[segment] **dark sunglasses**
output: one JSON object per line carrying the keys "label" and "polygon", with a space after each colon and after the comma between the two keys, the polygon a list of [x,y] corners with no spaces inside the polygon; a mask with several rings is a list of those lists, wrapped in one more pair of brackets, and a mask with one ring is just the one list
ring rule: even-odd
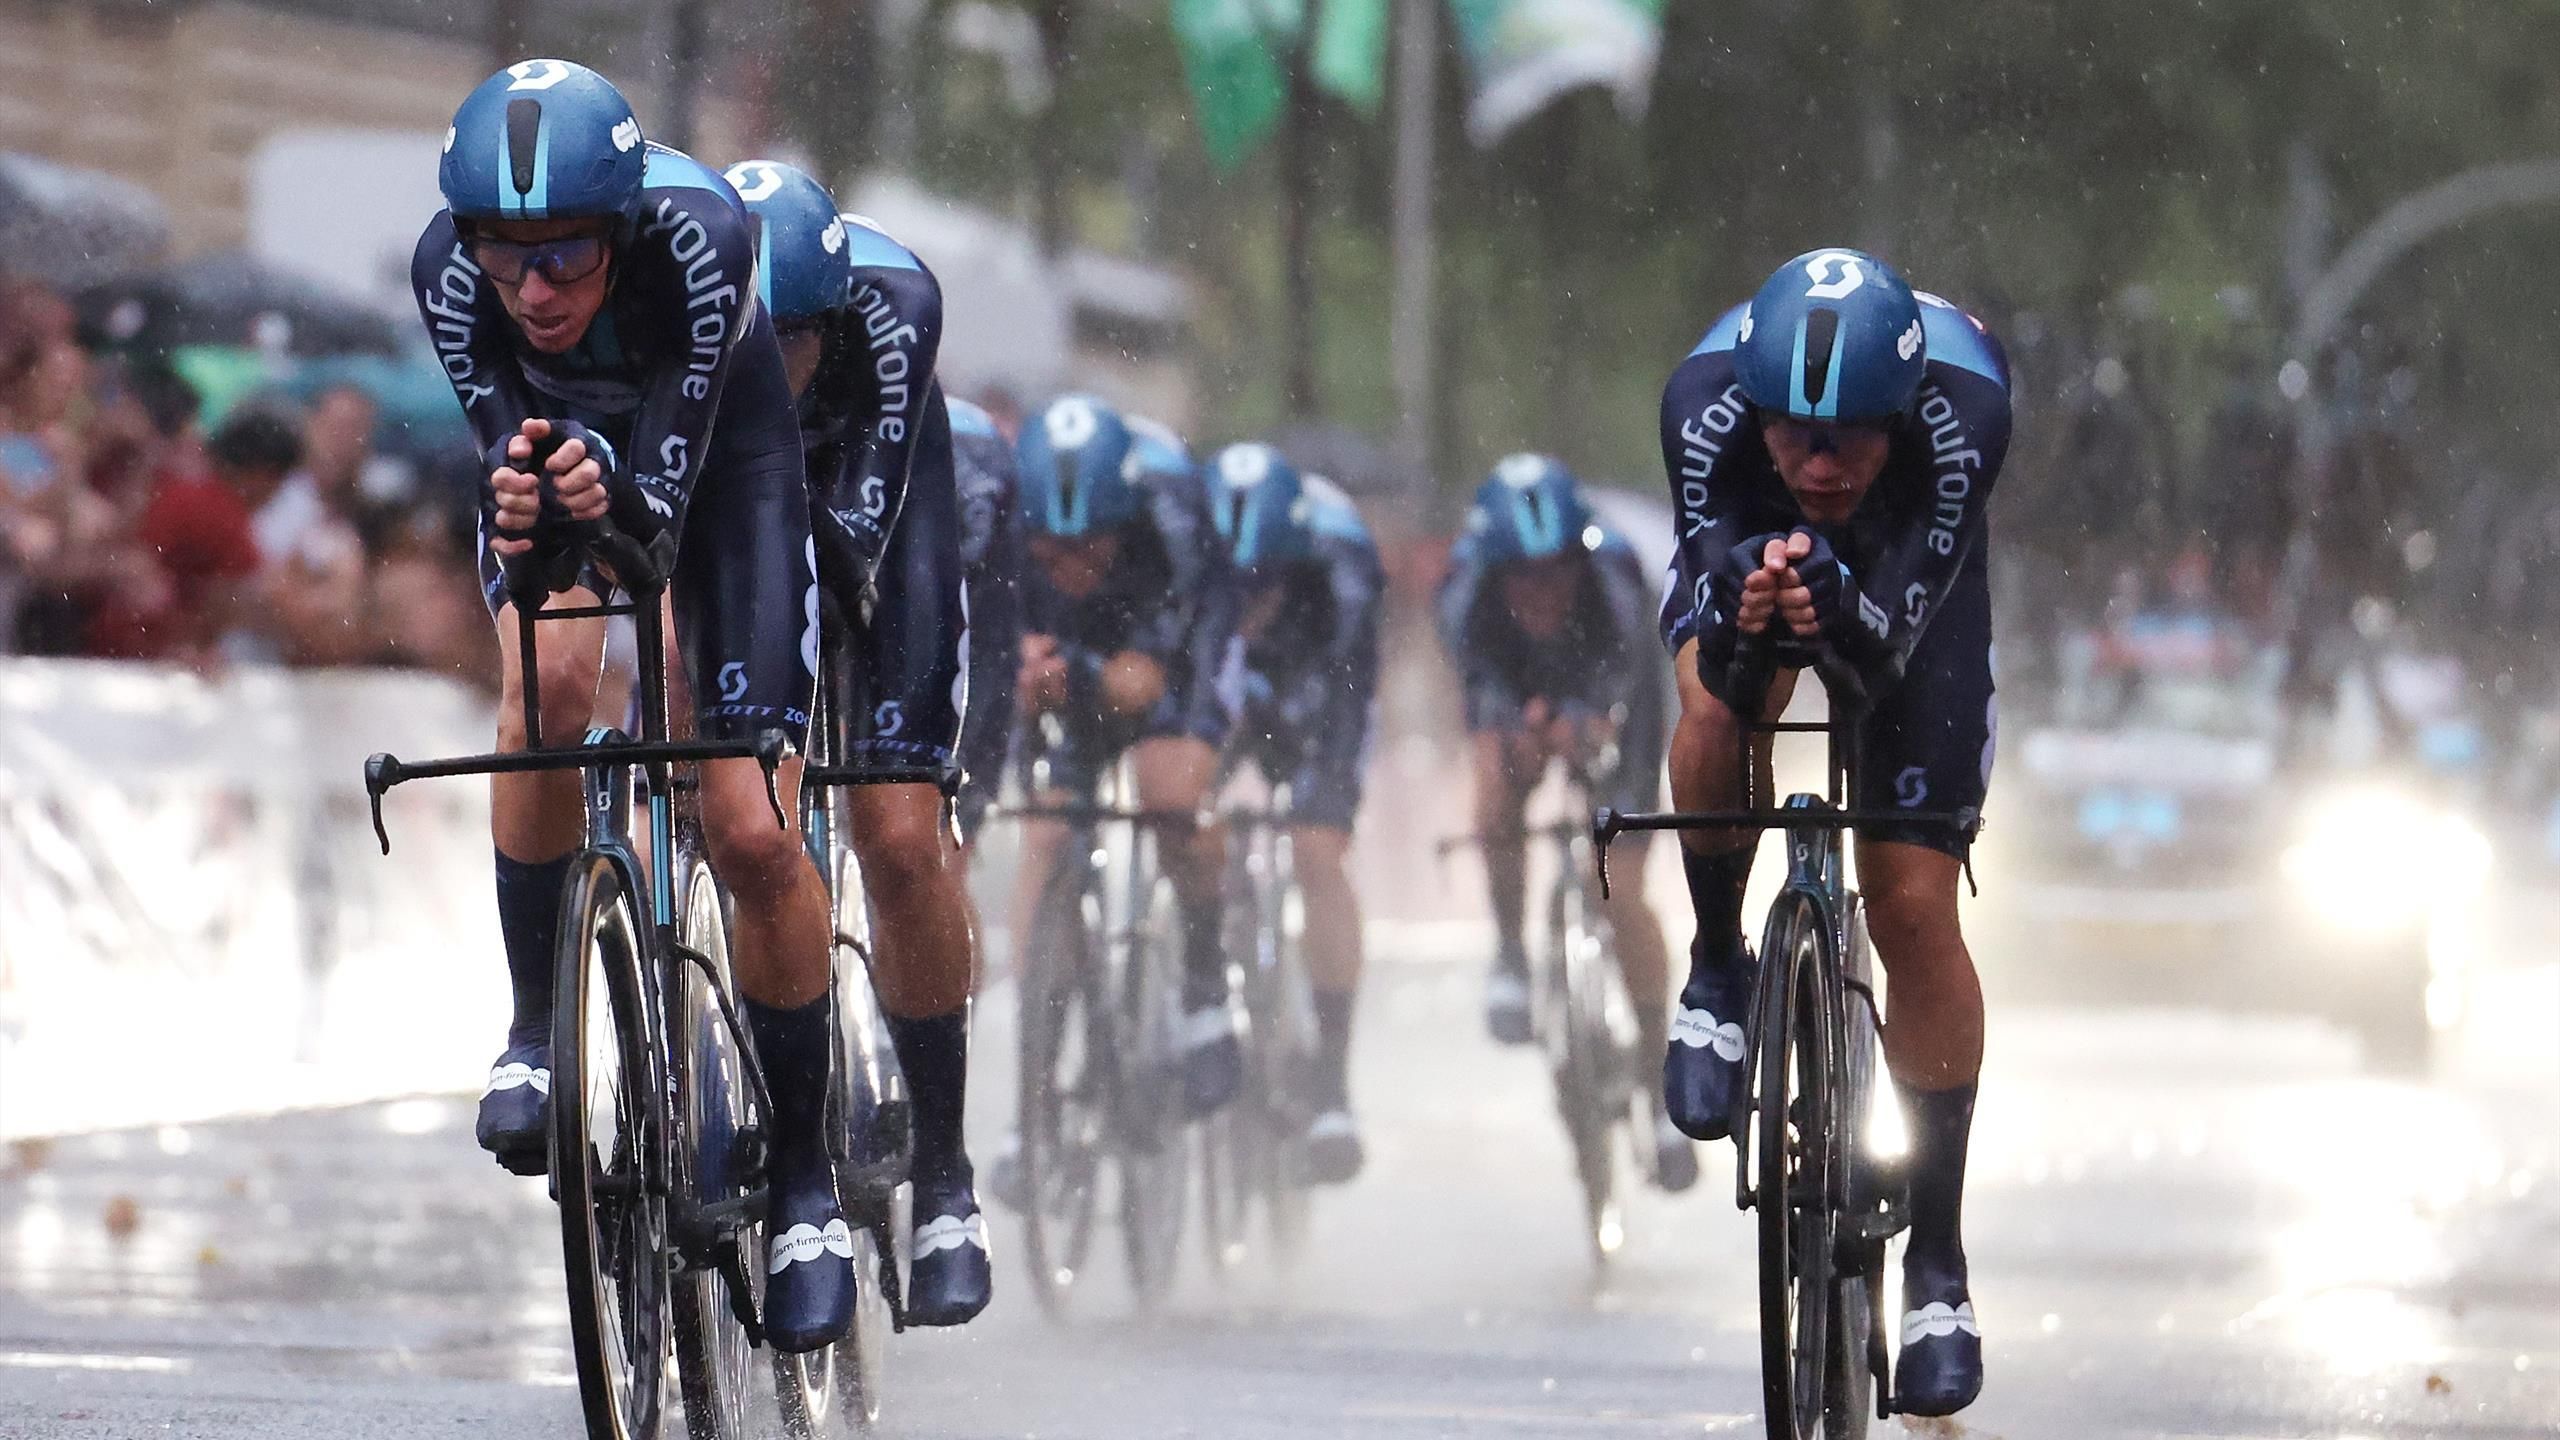
{"label": "dark sunglasses", "polygon": [[470,245],[472,260],[500,284],[520,285],[528,272],[538,272],[552,285],[572,284],[594,274],[609,259],[609,245],[601,235],[579,235],[526,244],[485,237],[473,238]]}
{"label": "dark sunglasses", "polygon": [[1771,416],[1764,421],[1765,428],[1779,432],[1815,454],[1837,453],[1844,445],[1891,435],[1892,425],[1880,422],[1847,423]]}

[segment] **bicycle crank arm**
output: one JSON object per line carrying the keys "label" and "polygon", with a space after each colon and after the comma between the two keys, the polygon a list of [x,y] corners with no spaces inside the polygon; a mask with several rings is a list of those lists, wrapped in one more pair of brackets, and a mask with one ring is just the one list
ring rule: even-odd
{"label": "bicycle crank arm", "polygon": [[749,1281],[742,1252],[736,1235],[732,1234],[718,1244],[716,1266],[723,1279],[732,1315],[753,1348],[762,1349],[767,1343],[757,1308],[750,1298]]}

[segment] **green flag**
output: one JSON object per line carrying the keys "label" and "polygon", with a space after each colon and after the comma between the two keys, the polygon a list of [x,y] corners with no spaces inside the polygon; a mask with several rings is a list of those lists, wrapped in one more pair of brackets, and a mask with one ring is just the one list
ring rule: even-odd
{"label": "green flag", "polygon": [[1364,115],[1375,115],[1384,100],[1385,62],[1391,10],[1390,0],[1320,0],[1310,74],[1319,87],[1347,102]]}
{"label": "green flag", "polygon": [[1466,118],[1469,135],[1479,147],[1490,147],[1517,125],[1569,90],[1598,85],[1615,90],[1621,110],[1632,117],[1644,112],[1658,49],[1661,0],[1450,0],[1476,85]]}
{"label": "green flag", "polygon": [[1278,124],[1287,102],[1287,79],[1274,49],[1294,45],[1303,26],[1302,0],[1172,0],[1172,18],[1204,141],[1214,164],[1224,171],[1242,162]]}

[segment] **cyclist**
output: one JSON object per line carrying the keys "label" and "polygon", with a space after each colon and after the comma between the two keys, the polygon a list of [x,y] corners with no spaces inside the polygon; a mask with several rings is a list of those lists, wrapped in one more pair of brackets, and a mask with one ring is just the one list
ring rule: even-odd
{"label": "cyclist", "polygon": [[1318,1030],[1313,1118],[1306,1136],[1311,1170],[1318,1183],[1345,1183],[1361,1169],[1363,1149],[1348,1098],[1347,1059],[1363,950],[1360,910],[1345,867],[1375,708],[1385,578],[1377,549],[1350,499],[1327,479],[1302,475],[1281,453],[1263,444],[1237,444],[1219,452],[1209,472],[1213,521],[1239,583],[1244,699],[1229,753],[1290,788],[1290,848],[1304,901],[1306,950]]}
{"label": "cyclist", "polygon": [[[1632,547],[1598,521],[1570,471],[1553,457],[1521,452],[1501,460],[1477,491],[1437,600],[1442,637],[1460,672],[1473,751],[1475,810],[1499,947],[1487,990],[1487,1025],[1498,1042],[1518,1045],[1532,1040],[1527,953],[1523,939],[1526,843],[1522,828],[1526,802],[1551,760],[1565,761],[1595,803],[1641,810],[1658,803],[1664,739],[1671,703],[1650,655],[1651,590]],[[1617,958],[1635,1006],[1641,1054],[1652,1054],[1666,1036],[1667,947],[1636,863],[1608,901]],[[1690,1141],[1657,1113],[1655,1179],[1667,1189],[1683,1190],[1696,1179],[1697,1163]]]}
{"label": "cyclist", "polygon": [[[759,291],[772,316],[799,411],[821,582],[842,625],[843,692],[830,697],[852,736],[844,761],[952,771],[962,724],[967,627],[952,436],[934,369],[941,331],[941,290],[920,259],[859,216],[841,215],[825,187],[792,166],[758,159],[733,165],[725,175],[763,227]],[[974,949],[964,870],[943,815],[943,787],[925,782],[855,786],[847,797],[851,836],[878,942],[872,975],[912,1100],[914,1243],[905,1319],[922,1326],[963,1324],[987,1305],[992,1283],[985,1228],[962,1135]]]}
{"label": "cyclist", "polygon": [[[718,737],[778,728],[803,739],[812,689],[814,584],[800,442],[779,346],[754,289],[755,227],[729,184],[683,153],[646,143],[627,100],[601,75],[569,62],[533,58],[491,76],[457,109],[439,169],[446,207],[427,224],[412,266],[423,321],[485,454],[483,585],[504,657],[498,748],[526,748],[516,622],[498,562],[537,552],[547,520],[606,521],[645,542],[691,538],[675,552],[671,591],[677,632],[703,732]],[[782,1350],[814,1350],[847,1332],[854,1300],[850,1231],[837,1203],[824,1122],[830,1052],[828,900],[794,822],[776,826],[757,763],[736,759],[702,766],[700,797],[709,852],[735,897],[735,970],[749,1024],[774,1092],[773,1203],[765,1327]],[[567,863],[584,830],[579,776],[565,772],[492,778],[498,906],[514,993],[514,1020],[475,1126],[480,1143],[517,1174],[545,1169],[553,950]],[[591,617],[547,624],[540,652],[541,743],[573,744],[594,713],[605,626]],[[611,590],[610,579],[586,565],[549,604],[593,606]],[[797,795],[797,763],[785,765],[781,794]]]}
{"label": "cyclist", "polygon": [[[1017,701],[1029,791],[1050,800],[1090,793],[1102,770],[1124,748],[1132,754],[1139,805],[1149,809],[1195,810],[1207,800],[1231,719],[1214,686],[1235,645],[1236,595],[1207,512],[1206,488],[1178,437],[1151,422],[1128,420],[1099,399],[1068,395],[1025,425],[1017,445],[1022,513],[1031,561],[1023,576],[1023,625]],[[1204,1116],[1231,1101],[1241,1081],[1241,1050],[1222,933],[1223,831],[1206,826],[1162,837],[1160,861],[1176,892],[1183,946],[1183,1088],[1187,1111]],[[1028,916],[1066,832],[1059,822],[1035,820],[1023,826],[1021,917]]]}
{"label": "cyclist", "polygon": [[970,700],[958,747],[965,778],[957,798],[964,853],[974,841],[978,825],[999,786],[1011,743],[1021,628],[1020,584],[1025,564],[1013,446],[984,407],[954,398],[948,402],[960,496],[961,550],[969,611],[967,679]]}
{"label": "cyclist", "polygon": [[[1956,884],[1988,782],[1995,727],[1985,509],[2011,433],[2007,358],[1980,323],[1934,296],[1914,293],[1890,266],[1854,250],[1821,250],[1787,261],[1748,303],[1723,316],[1670,378],[1662,403],[1662,448],[1680,519],[1680,544],[1661,618],[1682,701],[1670,764],[1676,803],[1688,810],[1737,806],[1743,720],[1776,716],[1805,664],[1820,664],[1836,696],[1859,709],[1857,808],[1926,811],[1962,819],[1861,827],[1856,859],[1876,951],[1890,978],[1892,1019],[1884,1038],[1887,1061],[1911,1124],[1911,1233],[1905,1259],[1905,1339],[1895,1383],[1899,1406],[1918,1415],[1952,1414],[1979,1394],[1983,1367],[1960,1234],[1960,1200],[1984,1032],[1981,990],[1958,924]],[[1704,1140],[1728,1135],[1740,1099],[1751,964],[1738,923],[1753,847],[1748,837],[1688,832],[1681,852],[1699,928],[1665,1066],[1666,1105],[1683,1130]],[[1775,636],[1777,672],[1764,701],[1729,693],[1739,636]]]}

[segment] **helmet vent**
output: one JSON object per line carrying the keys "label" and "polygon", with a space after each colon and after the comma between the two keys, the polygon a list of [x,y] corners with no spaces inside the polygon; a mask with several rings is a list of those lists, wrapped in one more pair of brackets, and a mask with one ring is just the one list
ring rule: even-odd
{"label": "helmet vent", "polygon": [[1062,530],[1081,530],[1077,522],[1079,493],[1079,468],[1075,454],[1068,452],[1057,454],[1055,462],[1057,485],[1056,513]]}
{"label": "helmet vent", "polygon": [[523,196],[531,194],[536,186],[535,166],[538,158],[539,137],[543,115],[540,101],[529,98],[509,100],[506,111],[507,153],[511,171],[512,195]]}
{"label": "helmet vent", "polygon": [[1838,311],[1828,308],[1815,308],[1806,315],[1805,322],[1803,395],[1809,404],[1819,405],[1827,394],[1833,378],[1830,373],[1840,318]]}

